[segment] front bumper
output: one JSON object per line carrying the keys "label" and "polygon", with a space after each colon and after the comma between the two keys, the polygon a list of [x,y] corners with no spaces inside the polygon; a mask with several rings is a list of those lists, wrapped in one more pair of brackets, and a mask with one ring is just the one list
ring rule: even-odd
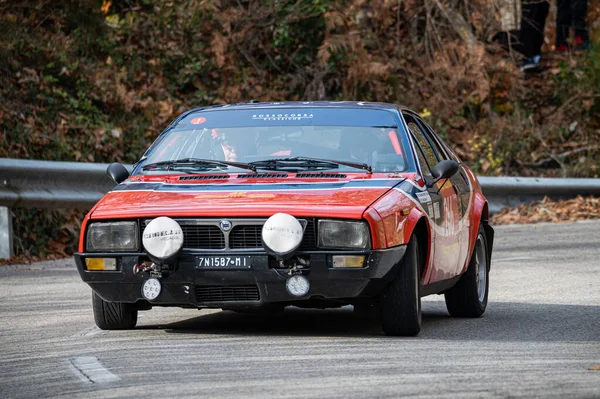
{"label": "front bumper", "polygon": [[[400,246],[389,249],[359,252],[366,255],[365,268],[343,269],[331,267],[331,255],[354,255],[358,253],[341,251],[329,252],[305,252],[300,255],[311,260],[309,268],[302,270],[302,274],[310,281],[310,290],[305,297],[295,297],[288,293],[285,283],[289,276],[287,269],[273,268],[268,256],[264,253],[235,253],[235,255],[254,255],[254,260],[250,269],[238,270],[203,270],[196,268],[196,257],[199,253],[183,253],[179,256],[175,270],[167,273],[161,278],[162,292],[151,304],[158,306],[175,306],[197,308],[227,308],[260,306],[270,303],[279,303],[283,304],[309,300],[316,301],[332,301],[375,296],[380,293],[395,276],[407,246]],[[145,300],[140,293],[143,282],[149,278],[148,272],[134,274],[133,267],[148,259],[144,253],[115,254],[111,253],[76,253],[74,257],[81,277],[103,299],[110,302],[134,303]],[[86,269],[85,258],[117,258],[118,271],[90,271]],[[221,253],[203,253],[200,255],[231,255]]]}

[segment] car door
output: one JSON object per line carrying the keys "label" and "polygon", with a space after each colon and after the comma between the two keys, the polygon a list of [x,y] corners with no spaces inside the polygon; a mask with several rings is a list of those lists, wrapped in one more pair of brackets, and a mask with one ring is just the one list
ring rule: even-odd
{"label": "car door", "polygon": [[451,178],[452,184],[457,194],[458,204],[458,215],[457,233],[458,243],[460,248],[458,266],[459,274],[469,257],[469,238],[470,220],[469,215],[472,197],[472,186],[463,162],[452,150],[433,130],[429,125],[420,120],[430,135],[439,150],[445,153],[449,159],[456,161],[459,165],[459,171]]}
{"label": "car door", "polygon": [[460,250],[457,233],[459,212],[458,197],[451,180],[438,182],[434,184],[431,169],[439,162],[447,158],[446,154],[440,150],[428,132],[418,120],[418,117],[405,112],[404,117],[410,132],[423,178],[427,184],[427,195],[420,195],[419,199],[425,211],[430,217],[433,235],[433,269],[426,284],[454,277],[457,273]]}

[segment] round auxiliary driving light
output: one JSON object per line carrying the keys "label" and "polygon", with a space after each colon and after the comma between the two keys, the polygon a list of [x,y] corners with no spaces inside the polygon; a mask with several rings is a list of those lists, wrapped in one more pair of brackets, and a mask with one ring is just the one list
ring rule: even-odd
{"label": "round auxiliary driving light", "polygon": [[144,247],[148,254],[160,260],[165,260],[175,255],[182,248],[184,239],[181,227],[175,220],[167,217],[159,217],[152,220],[146,227],[143,232],[142,241]]}
{"label": "round auxiliary driving light", "polygon": [[273,255],[280,260],[286,259],[292,256],[297,250],[302,242],[303,234],[303,229],[299,221],[294,217],[288,214],[282,213],[277,213],[270,217],[263,226],[262,231],[262,239],[263,245],[267,253]]}
{"label": "round auxiliary driving light", "polygon": [[155,278],[150,278],[143,283],[142,288],[142,295],[145,299],[149,300],[153,300],[157,298],[160,293],[162,288],[159,280]]}
{"label": "round auxiliary driving light", "polygon": [[291,276],[286,282],[286,286],[287,290],[291,295],[299,297],[303,296],[307,294],[310,288],[310,284],[307,278],[300,274]]}

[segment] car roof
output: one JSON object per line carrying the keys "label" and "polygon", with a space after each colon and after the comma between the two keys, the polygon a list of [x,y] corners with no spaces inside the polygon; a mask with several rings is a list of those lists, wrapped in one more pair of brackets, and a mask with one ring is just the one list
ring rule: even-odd
{"label": "car roof", "polygon": [[285,101],[283,102],[254,102],[216,105],[193,108],[181,114],[177,117],[165,128],[161,134],[163,134],[170,130],[187,117],[198,112],[204,112],[230,110],[275,109],[292,108],[319,108],[356,109],[385,110],[395,112],[401,111],[415,112],[404,106],[390,103],[359,101]]}
{"label": "car roof", "polygon": [[185,113],[186,115],[200,111],[204,112],[214,110],[219,110],[228,109],[232,110],[241,109],[268,109],[287,108],[291,107],[298,108],[313,108],[317,107],[332,108],[359,108],[366,109],[399,110],[404,110],[411,111],[403,106],[388,103],[372,102],[340,101],[297,101],[295,102],[266,102],[244,103],[218,105],[203,107],[192,109]]}

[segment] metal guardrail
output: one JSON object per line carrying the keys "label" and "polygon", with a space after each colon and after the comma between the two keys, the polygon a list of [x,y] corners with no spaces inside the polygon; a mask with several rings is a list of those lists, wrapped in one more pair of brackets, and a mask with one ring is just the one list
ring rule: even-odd
{"label": "metal guardrail", "polygon": [[[6,248],[11,249],[12,245],[8,242],[12,239],[10,215],[7,208],[21,207],[36,208],[90,208],[107,192],[116,185],[106,174],[107,164],[42,161],[0,158],[0,258],[8,257]],[[571,178],[567,179],[549,178],[500,177],[478,177],[490,205],[490,212],[495,213],[506,206],[512,207],[542,199],[547,196],[553,199],[561,199],[572,198],[578,195],[589,195],[600,196],[600,179],[588,178]]]}
{"label": "metal guardrail", "polygon": [[0,205],[11,208],[20,207],[48,209],[53,208],[90,208],[107,192],[116,185],[106,174],[107,164],[82,163],[78,162],[60,162],[16,159],[0,158]]}
{"label": "metal guardrail", "polygon": [[[90,208],[107,192],[116,185],[106,174],[107,164],[42,161],[0,158],[0,206],[8,207],[47,208]],[[514,207],[524,203],[540,200],[547,196],[554,199],[572,198],[578,195],[591,195],[600,196],[600,179],[588,178],[571,178],[567,179],[555,178],[499,177],[483,177],[478,177],[490,205],[491,211],[496,212],[506,206]],[[131,164],[127,167],[131,170]]]}
{"label": "metal guardrail", "polygon": [[478,179],[482,187],[482,189],[489,203],[491,213],[496,213],[505,207],[515,207],[525,203],[541,200],[545,197],[553,199],[565,199],[574,198],[579,195],[586,196],[600,196],[600,178],[543,178],[521,177],[493,177],[479,176]]}

